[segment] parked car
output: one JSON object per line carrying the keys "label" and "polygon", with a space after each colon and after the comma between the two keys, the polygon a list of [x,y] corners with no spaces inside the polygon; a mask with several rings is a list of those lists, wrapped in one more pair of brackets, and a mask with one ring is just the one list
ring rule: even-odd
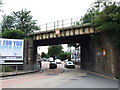
{"label": "parked car", "polygon": [[68,59],[67,59],[63,61],[65,62],[64,63],[68,61]]}
{"label": "parked car", "polygon": [[50,57],[49,60],[49,62],[53,62],[54,61],[53,57]]}
{"label": "parked car", "polygon": [[59,59],[57,59],[55,60],[56,64],[61,64],[63,62]]}
{"label": "parked car", "polygon": [[46,61],[48,59],[46,58],[42,58],[42,61]]}
{"label": "parked car", "polygon": [[67,68],[75,68],[75,64],[71,61],[66,61],[68,62],[65,62],[64,66]]}
{"label": "parked car", "polygon": [[57,66],[56,62],[52,61],[51,61],[49,65],[49,69],[56,69],[57,67]]}

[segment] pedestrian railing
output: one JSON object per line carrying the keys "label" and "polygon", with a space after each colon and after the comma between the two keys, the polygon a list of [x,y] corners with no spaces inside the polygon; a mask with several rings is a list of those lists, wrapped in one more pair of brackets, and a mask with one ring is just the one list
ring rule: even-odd
{"label": "pedestrian railing", "polygon": [[0,68],[1,73],[0,71],[0,76],[6,76],[20,74],[28,73],[32,72],[39,71],[42,69],[38,66],[40,65],[28,65],[30,64],[24,66],[22,65],[1,65]]}

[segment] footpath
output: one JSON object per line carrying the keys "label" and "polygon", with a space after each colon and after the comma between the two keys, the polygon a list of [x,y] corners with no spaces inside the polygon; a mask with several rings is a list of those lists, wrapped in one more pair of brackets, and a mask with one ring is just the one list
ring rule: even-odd
{"label": "footpath", "polygon": [[11,72],[3,72],[5,73],[1,72],[0,73],[0,77],[4,77],[13,76],[26,74],[38,72],[43,72],[44,69],[40,69],[42,70],[33,70],[23,71]]}

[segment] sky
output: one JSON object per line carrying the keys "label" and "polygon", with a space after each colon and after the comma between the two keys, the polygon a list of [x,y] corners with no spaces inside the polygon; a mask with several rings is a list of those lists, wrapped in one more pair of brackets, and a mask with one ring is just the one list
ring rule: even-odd
{"label": "sky", "polygon": [[[37,48],[37,52],[40,54],[43,52],[47,54],[48,52],[48,47],[50,46],[40,46]],[[61,50],[64,51],[68,51],[67,44],[62,44],[63,49]]]}
{"label": "sky", "polygon": [[21,9],[25,9],[26,7],[26,9],[31,11],[31,13],[30,14],[34,17],[32,18],[38,21],[38,25],[41,24],[47,23],[49,22],[53,22],[59,20],[67,19],[72,18],[83,16],[86,12],[87,10],[90,6],[95,0],[3,0],[4,6],[3,4],[2,8],[4,12],[1,14],[5,14],[9,15],[12,11],[20,11]]}
{"label": "sky", "polygon": [[[0,14],[2,15],[7,14],[5,15],[10,15],[11,13],[11,12],[15,11],[19,11],[23,9],[26,9],[32,12],[29,14],[32,15],[34,20],[37,20],[37,23],[38,25],[47,23],[52,22],[59,20],[61,20],[73,18],[80,17],[84,15],[90,6],[95,0],[3,0],[4,5],[3,3],[2,10],[5,12],[1,13]],[[47,53],[47,48],[49,47],[42,47],[40,48],[40,47],[38,48],[39,52],[38,50],[39,53],[43,52]],[[66,45],[64,45],[64,49],[62,50],[67,51]],[[1,17],[0,19],[1,21]]]}

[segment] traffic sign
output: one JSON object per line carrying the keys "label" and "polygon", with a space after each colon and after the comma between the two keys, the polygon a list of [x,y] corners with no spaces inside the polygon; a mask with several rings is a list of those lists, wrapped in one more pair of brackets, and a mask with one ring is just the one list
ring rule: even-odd
{"label": "traffic sign", "polygon": [[101,51],[103,52],[103,56],[106,56],[106,50]]}
{"label": "traffic sign", "polygon": [[58,29],[56,30],[55,31],[55,35],[60,35],[60,30]]}

